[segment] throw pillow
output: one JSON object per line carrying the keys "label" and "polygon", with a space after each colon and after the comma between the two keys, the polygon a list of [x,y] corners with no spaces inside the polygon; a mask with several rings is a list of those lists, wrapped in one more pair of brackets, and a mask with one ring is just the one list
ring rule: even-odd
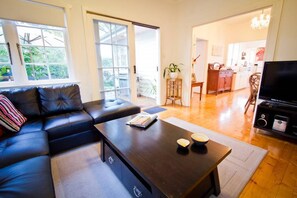
{"label": "throw pillow", "polygon": [[21,112],[19,112],[7,97],[1,94],[0,95],[0,124],[6,128],[11,131],[17,132],[19,131],[21,126],[26,122],[27,118],[23,116]]}
{"label": "throw pillow", "polygon": [[2,135],[3,137],[4,132],[4,128],[1,124],[0,127],[0,139]]}

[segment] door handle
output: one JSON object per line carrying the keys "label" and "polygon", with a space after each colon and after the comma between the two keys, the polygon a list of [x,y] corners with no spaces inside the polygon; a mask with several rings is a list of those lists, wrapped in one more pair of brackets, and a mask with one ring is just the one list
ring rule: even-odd
{"label": "door handle", "polygon": [[111,156],[108,158],[109,163],[112,164],[113,164],[114,160]]}
{"label": "door handle", "polygon": [[23,60],[21,54],[20,48],[20,44],[16,43],[18,44],[16,44],[19,56],[21,64],[22,66],[23,64]]}
{"label": "door handle", "polygon": [[12,59],[11,53],[10,44],[11,43],[7,42],[7,46],[10,60],[11,66],[13,64]]}
{"label": "door handle", "polygon": [[134,74],[136,74],[136,65],[133,66]]}
{"label": "door handle", "polygon": [[134,185],[133,190],[134,194],[137,198],[142,197],[142,192],[135,186]]}

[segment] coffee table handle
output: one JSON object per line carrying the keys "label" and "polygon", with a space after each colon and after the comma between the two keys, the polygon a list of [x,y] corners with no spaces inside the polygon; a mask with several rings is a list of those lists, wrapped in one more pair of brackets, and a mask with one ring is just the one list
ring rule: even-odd
{"label": "coffee table handle", "polygon": [[110,164],[113,164],[114,160],[111,155],[109,158],[108,156],[108,160]]}
{"label": "coffee table handle", "polygon": [[142,197],[142,192],[135,186],[134,185],[133,191],[135,196],[138,197]]}

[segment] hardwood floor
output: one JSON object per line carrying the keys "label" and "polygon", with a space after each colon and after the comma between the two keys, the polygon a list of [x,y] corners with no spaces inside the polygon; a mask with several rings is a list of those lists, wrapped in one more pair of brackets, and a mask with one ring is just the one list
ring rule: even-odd
{"label": "hardwood floor", "polygon": [[253,106],[250,107],[246,114],[244,114],[244,106],[247,100],[249,93],[248,89],[238,91],[222,93],[217,95],[203,95],[201,101],[199,101],[199,94],[194,94],[191,103],[191,107],[182,107],[178,105],[172,106],[171,104],[164,106],[167,110],[159,113],[159,118],[165,118],[173,116],[198,125],[246,142],[268,150],[268,153],[249,182],[241,193],[240,197],[297,197],[297,143],[278,138],[261,132],[255,132],[255,130],[252,126],[253,120]]}

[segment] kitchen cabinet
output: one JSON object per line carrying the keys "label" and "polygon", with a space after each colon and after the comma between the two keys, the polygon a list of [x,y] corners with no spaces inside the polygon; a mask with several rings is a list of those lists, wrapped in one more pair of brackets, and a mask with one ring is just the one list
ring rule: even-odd
{"label": "kitchen cabinet", "polygon": [[234,91],[232,90],[237,90],[249,87],[249,77],[251,74],[251,72],[249,71],[238,71],[240,72],[236,72],[233,74],[233,78],[232,89],[230,90]]}

